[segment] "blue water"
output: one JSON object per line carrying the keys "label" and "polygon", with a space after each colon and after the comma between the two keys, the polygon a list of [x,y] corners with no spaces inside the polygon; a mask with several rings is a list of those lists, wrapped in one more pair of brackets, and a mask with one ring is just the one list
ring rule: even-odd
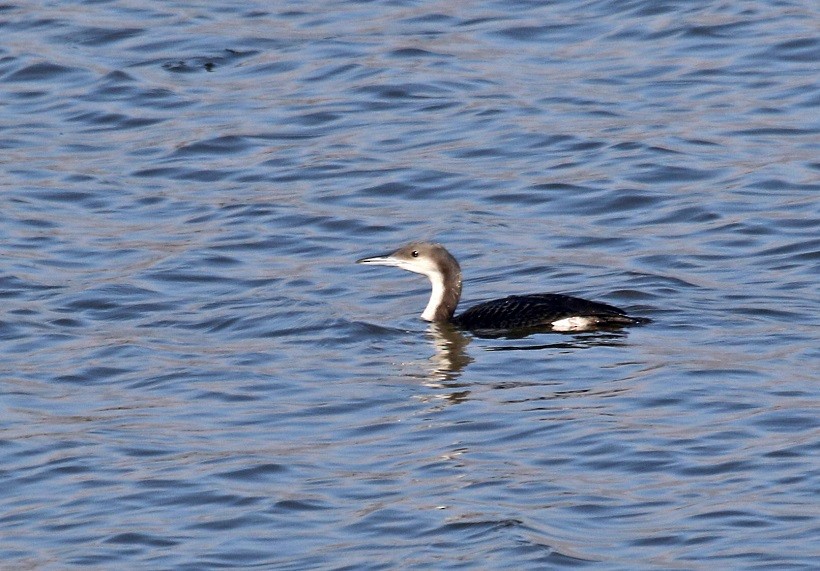
{"label": "blue water", "polygon": [[[350,2],[12,1],[0,5],[0,564],[3,569],[561,569],[816,569],[820,558],[820,158],[820,9],[815,2]],[[418,320],[430,290],[423,278],[393,269],[356,266],[352,261],[421,238],[441,241],[462,261],[465,305],[514,293],[560,291],[614,304],[654,322],[618,333],[487,339],[437,328]]]}

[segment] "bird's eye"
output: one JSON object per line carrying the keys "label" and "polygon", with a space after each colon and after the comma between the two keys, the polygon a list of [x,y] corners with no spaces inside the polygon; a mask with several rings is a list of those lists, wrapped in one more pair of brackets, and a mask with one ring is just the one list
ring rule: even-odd
{"label": "bird's eye", "polygon": [[419,256],[419,252],[417,250],[413,250],[411,254],[414,258]]}

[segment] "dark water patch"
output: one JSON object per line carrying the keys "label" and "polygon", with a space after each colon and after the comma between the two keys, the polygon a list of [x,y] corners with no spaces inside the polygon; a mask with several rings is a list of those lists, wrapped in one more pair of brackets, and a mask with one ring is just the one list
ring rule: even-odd
{"label": "dark water patch", "polygon": [[413,101],[429,99],[435,97],[440,97],[450,92],[450,90],[438,85],[406,83],[365,86],[358,88],[356,91],[377,100],[383,100],[393,102],[391,105],[398,104],[402,101]]}
{"label": "dark water patch", "polygon": [[[244,516],[239,516],[241,517],[212,519],[209,521],[199,522],[188,526],[193,530],[201,530],[221,532],[234,530],[238,528],[244,528],[261,524],[267,521],[267,518],[256,516],[252,517]],[[260,552],[257,557],[264,557],[264,555]]]}
{"label": "dark water patch", "polygon": [[557,193],[578,193],[589,192],[593,190],[593,188],[588,186],[582,186],[566,183],[551,182],[553,183],[544,183],[533,186],[535,190],[555,191]]}
{"label": "dark water patch", "polygon": [[538,26],[513,26],[504,28],[496,33],[503,38],[522,42],[545,41],[552,37],[568,30],[571,26],[556,24],[550,24]]}
{"label": "dark water patch", "polygon": [[820,60],[820,41],[817,37],[807,38],[792,39],[778,43],[770,47],[762,54],[759,57],[766,60],[775,59],[788,62],[793,62],[808,63]]}
{"label": "dark water patch", "polygon": [[39,283],[35,281],[26,280],[14,275],[2,275],[0,278],[0,296],[4,298],[24,295],[28,296],[34,293],[50,292],[55,290],[59,290],[62,286],[49,284]]}
{"label": "dark water patch", "polygon": [[11,73],[2,79],[6,82],[35,82],[62,81],[65,77],[83,73],[81,70],[48,62],[41,62],[32,64]]}
{"label": "dark water patch", "polygon": [[789,255],[789,257],[796,260],[809,262],[817,260],[820,255],[820,239],[810,239],[806,240],[801,240],[788,244],[781,245],[776,247],[759,250],[758,255],[762,257],[780,257],[784,255]]}
{"label": "dark water patch", "polygon": [[85,27],[87,28],[75,29],[68,33],[56,36],[56,40],[62,45],[68,44],[95,47],[108,46],[144,34],[145,30],[141,28],[116,28],[94,27]]}
{"label": "dark water patch", "polygon": [[234,65],[246,58],[256,55],[259,52],[251,51],[243,51],[227,48],[217,55],[209,56],[196,56],[183,59],[168,61],[162,64],[162,68],[171,73],[186,73],[213,72],[223,67]]}
{"label": "dark water patch", "polygon": [[743,33],[743,31],[751,26],[751,22],[745,21],[736,21],[732,22],[710,25],[699,25],[686,27],[683,31],[684,35],[694,38],[726,38],[730,39],[738,35]]}
{"label": "dark water patch", "polygon": [[299,68],[301,63],[299,62],[288,60],[272,62],[256,65],[248,65],[241,68],[243,75],[254,76],[261,74],[286,74]]}
{"label": "dark water patch", "polygon": [[254,146],[248,138],[240,136],[222,136],[181,146],[174,152],[173,157],[203,156],[233,154],[245,152]]}
{"label": "dark water patch", "polygon": [[[303,140],[307,140],[321,137],[324,133],[316,131],[294,130],[283,130],[281,131],[261,131],[257,133],[256,137],[263,140],[271,142],[291,142]],[[262,164],[271,164],[271,166],[277,166],[278,159],[269,159],[273,162]]]}
{"label": "dark water patch", "polygon": [[402,196],[408,198],[412,197],[415,194],[416,190],[412,185],[395,182],[390,182],[371,187],[363,188],[358,193],[371,196],[381,196],[386,195],[395,196]]}
{"label": "dark water patch", "polygon": [[705,170],[674,166],[653,164],[639,164],[640,174],[633,175],[628,179],[633,181],[647,184],[660,183],[668,183],[702,181],[716,178],[720,172]]}
{"label": "dark water patch", "polygon": [[712,141],[701,139],[695,139],[689,138],[691,139],[685,139],[685,142],[696,146],[709,147],[719,147],[720,143]]}
{"label": "dark water patch", "polygon": [[172,547],[177,545],[181,542],[170,539],[150,534],[134,532],[123,532],[102,540],[106,543],[125,545],[152,547]]}
{"label": "dark water patch", "polygon": [[98,198],[96,194],[92,192],[65,189],[67,190],[41,190],[36,195],[36,199],[51,202],[77,204],[85,204],[93,207],[94,204],[98,204],[97,200]]}
{"label": "dark water patch", "polygon": [[212,183],[230,179],[235,175],[236,171],[225,169],[205,169],[193,168],[191,169],[176,169],[174,178],[178,180],[196,182]]}
{"label": "dark water patch", "polygon": [[712,223],[721,220],[721,216],[716,212],[700,206],[685,206],[672,210],[661,210],[658,215],[649,219],[653,224],[661,224]]}
{"label": "dark water patch", "polygon": [[139,177],[145,177],[166,178],[170,177],[175,178],[179,178],[184,169],[177,167],[153,167],[151,168],[143,169],[132,172],[130,176]]}
{"label": "dark water patch", "polygon": [[81,327],[87,324],[80,320],[72,318],[58,318],[60,319],[51,320],[50,323],[55,326],[60,327]]}
{"label": "dark water patch", "polygon": [[426,57],[438,59],[447,57],[447,54],[438,53],[418,48],[401,48],[392,51],[390,54],[392,57],[417,59]]}
{"label": "dark water patch", "polygon": [[[209,265],[226,267],[229,266],[235,266],[243,264],[240,260],[234,257],[222,255],[216,255],[212,256],[209,256],[202,261]],[[272,280],[265,280],[255,283],[256,286],[264,285],[272,282]]]}
{"label": "dark water patch", "polygon": [[272,508],[273,511],[293,512],[300,512],[321,511],[329,508],[329,506],[316,501],[303,499],[301,500],[291,499],[277,501]]}
{"label": "dark water patch", "polygon": [[342,118],[342,115],[337,113],[323,112],[312,112],[308,113],[302,114],[296,118],[299,123],[309,126],[314,126],[323,125],[334,122]]}
{"label": "dark water patch", "polygon": [[758,190],[771,191],[785,191],[808,192],[813,192],[820,191],[820,184],[815,183],[801,184],[796,184],[789,181],[777,178],[772,179],[756,180],[750,183],[747,188]]}
{"label": "dark water patch", "polygon": [[75,374],[60,375],[54,379],[59,383],[67,383],[87,385],[104,383],[114,381],[118,376],[133,372],[127,369],[111,367],[90,367]]}
{"label": "dark water patch", "polygon": [[725,134],[732,136],[773,136],[777,137],[790,136],[798,136],[796,137],[816,135],[820,130],[815,128],[809,129],[793,127],[755,127],[753,128],[746,128],[737,130]]}
{"label": "dark water patch", "polygon": [[[60,29],[64,27],[64,23],[60,20],[52,17],[31,17],[15,21],[13,19],[3,23],[5,27],[11,31],[20,31],[27,32],[45,29],[49,30]],[[10,11],[19,10],[18,6],[9,4],[3,6],[3,11]]]}
{"label": "dark water patch", "polygon": [[773,411],[765,414],[753,423],[757,426],[772,432],[800,433],[809,430],[816,430],[820,424],[816,418],[810,414],[809,410],[797,411]]}
{"label": "dark water patch", "polygon": [[287,470],[286,466],[278,464],[267,463],[249,468],[225,472],[216,476],[230,480],[236,480],[252,482],[271,481],[275,481],[280,473]]}
{"label": "dark water patch", "polygon": [[137,78],[123,70],[114,70],[109,72],[100,79],[101,83],[114,85],[123,84],[129,84],[138,83]]}
{"label": "dark water patch", "polygon": [[84,124],[91,128],[87,132],[93,132],[102,129],[113,129],[118,130],[137,129],[154,125],[164,120],[160,118],[145,118],[129,117],[125,115],[116,113],[82,112],[75,115],[68,117],[68,121]]}
{"label": "dark water patch", "polygon": [[535,190],[527,192],[503,192],[486,196],[486,200],[491,203],[496,204],[527,205],[525,204],[535,205],[544,204],[556,199],[548,192],[543,192]]}
{"label": "dark water patch", "polygon": [[362,70],[362,66],[354,63],[344,63],[325,66],[313,75],[306,78],[306,81],[317,82],[324,82],[337,79],[341,76],[352,75],[352,72],[358,72]]}
{"label": "dark water patch", "polygon": [[622,188],[613,190],[604,196],[600,196],[596,199],[591,201],[586,207],[582,207],[581,210],[591,213],[609,214],[634,212],[636,210],[654,210],[660,207],[663,203],[667,201],[667,198],[658,194],[651,194],[634,189]]}
{"label": "dark water patch", "polygon": [[681,544],[683,540],[681,536],[673,535],[656,535],[651,537],[639,538],[630,542],[634,547],[654,546],[667,547]]}

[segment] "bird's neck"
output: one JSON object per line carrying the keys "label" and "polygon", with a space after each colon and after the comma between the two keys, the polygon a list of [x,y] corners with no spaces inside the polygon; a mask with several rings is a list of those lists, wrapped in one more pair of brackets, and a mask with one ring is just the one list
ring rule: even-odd
{"label": "bird's neck", "polygon": [[445,322],[451,320],[460,299],[462,285],[461,270],[457,267],[428,275],[432,285],[432,293],[426,308],[422,314],[422,319],[433,322]]}

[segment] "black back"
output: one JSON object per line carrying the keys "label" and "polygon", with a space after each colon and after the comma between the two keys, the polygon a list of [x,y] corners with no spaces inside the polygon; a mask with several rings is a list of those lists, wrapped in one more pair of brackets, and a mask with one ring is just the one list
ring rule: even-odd
{"label": "black back", "polygon": [[468,330],[493,330],[546,327],[555,321],[571,317],[587,317],[594,318],[597,324],[604,327],[609,325],[614,327],[637,323],[636,319],[627,316],[624,311],[610,305],[561,294],[542,293],[541,294],[515,295],[482,303],[472,307],[452,319],[453,324]]}

